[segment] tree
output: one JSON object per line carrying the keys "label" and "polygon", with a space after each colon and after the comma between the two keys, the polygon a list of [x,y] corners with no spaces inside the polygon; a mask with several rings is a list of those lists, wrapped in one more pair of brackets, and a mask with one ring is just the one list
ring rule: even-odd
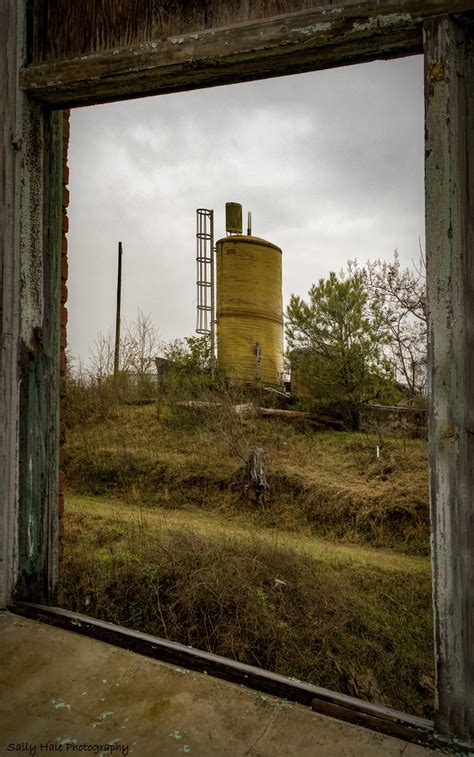
{"label": "tree", "polygon": [[161,347],[161,340],[160,335],[156,327],[152,323],[150,315],[145,316],[143,312],[139,310],[136,320],[126,325],[125,336],[121,344],[121,369],[135,373],[138,377],[142,379],[155,370],[155,359]]}
{"label": "tree", "polygon": [[[133,373],[142,378],[155,370],[155,358],[161,348],[161,340],[159,332],[153,324],[149,315],[145,316],[139,309],[136,321],[124,324],[124,335],[120,343],[120,371]],[[113,374],[114,366],[114,338],[110,330],[104,334],[99,331],[90,354],[89,365],[89,373],[99,381]]]}
{"label": "tree", "polygon": [[193,336],[182,339],[177,339],[163,345],[161,355],[167,366],[165,372],[165,379],[162,385],[162,390],[170,396],[183,400],[197,399],[209,390],[211,378],[211,365],[212,361],[210,336],[206,334],[201,336]]}
{"label": "tree", "polygon": [[178,369],[185,370],[191,372],[207,373],[210,372],[212,359],[211,350],[211,341],[208,333],[200,336],[192,336],[181,339],[176,339],[162,346],[162,356],[166,359]]}
{"label": "tree", "polygon": [[286,332],[290,354],[292,370],[296,369],[300,381],[309,388],[314,403],[320,407],[336,409],[341,413],[350,427],[358,428],[358,410],[361,403],[380,398],[393,388],[394,377],[392,368],[384,353],[389,336],[381,311],[376,302],[369,300],[360,271],[354,271],[353,275],[345,276],[331,272],[328,279],[322,279],[309,290],[309,302],[292,294],[287,311]]}
{"label": "tree", "polygon": [[90,355],[88,372],[96,381],[100,382],[113,373],[114,361],[114,340],[111,330],[105,333],[99,332],[95,339]]}
{"label": "tree", "polygon": [[368,261],[363,269],[358,270],[356,261],[348,263],[349,273],[360,275],[369,300],[379,311],[389,335],[387,354],[393,363],[398,381],[404,385],[411,397],[423,396],[426,390],[427,374],[427,309],[425,264],[421,251],[419,262],[414,270],[402,269],[397,250],[395,250],[393,261]]}

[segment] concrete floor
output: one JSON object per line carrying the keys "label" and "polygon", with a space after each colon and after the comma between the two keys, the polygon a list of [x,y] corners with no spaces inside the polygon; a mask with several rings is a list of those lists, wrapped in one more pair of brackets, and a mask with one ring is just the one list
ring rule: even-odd
{"label": "concrete floor", "polygon": [[135,755],[139,757],[191,754],[196,757],[220,755],[263,757],[295,756],[302,757],[378,757],[385,756],[422,757],[431,751],[314,713],[309,709],[240,686],[164,664],[95,640],[7,613],[1,613],[0,621],[0,755],[18,754],[37,755],[50,753]]}

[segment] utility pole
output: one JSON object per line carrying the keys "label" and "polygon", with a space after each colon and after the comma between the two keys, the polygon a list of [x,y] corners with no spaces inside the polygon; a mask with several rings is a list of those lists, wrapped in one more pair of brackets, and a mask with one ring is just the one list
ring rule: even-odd
{"label": "utility pole", "polygon": [[122,242],[118,241],[118,264],[117,287],[116,317],[115,340],[114,365],[114,375],[116,375],[119,369],[120,341],[121,308],[121,294],[122,272]]}

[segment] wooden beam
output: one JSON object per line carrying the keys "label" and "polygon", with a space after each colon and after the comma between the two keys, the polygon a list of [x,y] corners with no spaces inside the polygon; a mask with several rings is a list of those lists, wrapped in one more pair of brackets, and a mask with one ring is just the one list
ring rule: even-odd
{"label": "wooden beam", "polygon": [[17,4],[13,1],[0,5],[0,321],[1,339],[0,362],[0,595],[0,607],[5,607],[13,589],[16,566],[16,525],[18,510],[17,483],[18,448],[16,431],[19,411],[18,395],[17,336],[19,329],[19,259],[16,191],[18,166],[17,111],[17,93],[16,89],[17,67]]}
{"label": "wooden beam", "polygon": [[362,0],[344,5],[327,6],[267,20],[161,39],[138,45],[23,68],[20,79],[22,88],[37,99],[54,107],[68,107],[225,84],[339,66],[382,58],[390,58],[422,52],[422,27],[424,19],[443,13],[461,13],[474,10],[474,0]]}
{"label": "wooden beam", "polygon": [[15,592],[26,598],[47,601],[54,599],[58,577],[57,511],[58,503],[59,351],[61,216],[61,115],[31,101],[18,88],[18,67],[26,58],[26,0],[9,0],[2,3],[0,14],[0,113],[2,140],[0,147],[0,201],[1,303],[2,354],[0,360],[0,421],[2,460],[0,475],[0,605],[5,606]]}
{"label": "wooden beam", "polygon": [[46,451],[42,468],[44,483],[40,495],[43,501],[43,521],[41,525],[43,533],[43,541],[38,551],[44,564],[40,596],[50,603],[57,602],[59,582],[59,463],[60,441],[60,374],[61,352],[61,276],[63,167],[63,131],[64,123],[63,112],[48,110],[44,115],[45,150],[44,167],[44,185],[49,187],[44,199],[44,217],[43,256],[45,273],[43,283],[44,309],[43,332],[43,359],[45,370],[39,385],[39,394],[45,406],[47,422],[38,432],[37,443]]}
{"label": "wooden beam", "polygon": [[468,26],[463,28],[445,16],[426,23],[425,56],[426,119],[426,218],[431,390],[430,405],[430,478],[437,690],[436,726],[440,732],[474,745],[474,278],[474,34]]}
{"label": "wooden beam", "polygon": [[19,284],[17,292],[17,306],[19,310],[19,327],[17,335],[17,384],[15,389],[19,404],[16,431],[17,466],[16,495],[17,500],[15,590],[17,596],[38,601],[51,601],[55,598],[58,580],[58,537],[59,432],[60,292],[62,138],[62,114],[46,109],[19,93],[21,141],[18,149],[16,191],[17,200],[16,219],[19,231],[16,254],[19,258]]}
{"label": "wooden beam", "polygon": [[351,696],[299,681],[231,659],[147,634],[56,607],[47,607],[29,603],[18,603],[8,608],[14,613],[94,638],[167,663],[210,675],[311,707],[315,711],[372,729],[392,736],[428,746],[444,746],[445,742],[439,742],[434,739],[434,725],[432,721],[357,699]]}

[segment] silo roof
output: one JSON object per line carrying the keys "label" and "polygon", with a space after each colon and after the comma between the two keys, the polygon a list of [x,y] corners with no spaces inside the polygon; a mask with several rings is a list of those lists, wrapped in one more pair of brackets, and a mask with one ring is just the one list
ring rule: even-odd
{"label": "silo roof", "polygon": [[265,239],[253,236],[245,235],[231,235],[217,240],[216,244],[227,242],[237,242],[240,244],[244,243],[251,244],[256,245],[254,244],[260,245],[274,249],[282,253],[282,249],[273,243],[269,242]]}

